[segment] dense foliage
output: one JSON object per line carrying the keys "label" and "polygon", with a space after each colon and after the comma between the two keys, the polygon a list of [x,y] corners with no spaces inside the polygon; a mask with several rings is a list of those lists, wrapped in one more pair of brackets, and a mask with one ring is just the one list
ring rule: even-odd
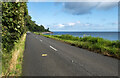
{"label": "dense foliage", "polygon": [[[24,47],[22,47],[21,43],[24,44],[26,43],[22,42],[19,41],[26,41],[21,39],[27,31],[30,31],[34,32],[34,31],[38,32],[49,31],[49,29],[45,29],[44,26],[38,26],[35,22],[31,20],[31,16],[29,16],[26,2],[2,2],[2,11],[0,11],[2,15],[1,15],[0,18],[1,19],[2,19],[2,68],[3,75],[7,76],[8,75],[14,71],[10,70],[11,58],[15,58],[14,57],[12,54],[18,50],[21,52],[22,52]],[[18,64],[16,67],[17,69]],[[19,72],[14,72],[17,73]],[[0,7],[1,9],[1,5]],[[1,18],[1,16],[3,17]],[[1,26],[1,22],[0,24]],[[1,30],[0,32],[1,34]]]}
{"label": "dense foliage", "polygon": [[75,37],[71,35],[43,35],[47,37],[56,39],[64,41],[70,44],[81,48],[88,49],[88,50],[104,54],[105,55],[106,55],[118,58],[120,59],[120,41],[119,40],[115,41],[112,41],[97,37],[85,36],[87,37]]}
{"label": "dense foliage", "polygon": [[3,52],[2,59],[2,71],[4,75],[8,75],[7,74],[9,71],[10,60],[13,56],[12,55],[13,50],[17,49],[16,48],[15,45],[17,46],[19,46],[15,44],[18,43],[21,38],[26,31],[25,20],[24,22],[25,18],[26,14],[27,16],[27,7],[26,3],[22,2],[17,2],[19,3],[13,2],[3,2],[2,5],[2,54]]}
{"label": "dense foliage", "polygon": [[49,31],[49,27],[48,29],[45,29],[43,25],[40,25],[40,26],[35,23],[36,22],[31,20],[31,16],[29,15],[28,14],[25,18],[26,26],[27,26],[27,30],[34,32],[42,32]]}
{"label": "dense foliage", "polygon": [[35,24],[35,22],[31,20],[31,15],[30,17],[28,13],[27,4],[24,2],[3,2],[2,5],[2,48],[4,52],[8,52],[11,51],[14,46],[14,43],[17,42],[26,31],[39,32],[49,31],[49,27],[48,29],[43,28],[45,27],[41,25],[42,26],[37,26],[39,25]]}
{"label": "dense foliage", "polygon": [[13,47],[15,42],[17,42],[25,32],[26,31],[24,17],[25,19],[25,16],[26,12],[25,14],[26,3],[20,2],[22,3],[8,2],[3,2],[2,5],[2,47],[3,51],[9,52]]}

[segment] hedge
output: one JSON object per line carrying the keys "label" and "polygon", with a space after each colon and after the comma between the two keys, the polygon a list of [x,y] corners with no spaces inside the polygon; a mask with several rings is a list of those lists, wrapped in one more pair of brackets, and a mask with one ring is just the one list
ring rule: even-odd
{"label": "hedge", "polygon": [[25,24],[25,20],[24,20],[26,13],[27,15],[26,11],[27,7],[26,8],[26,3],[24,2],[17,2],[19,3],[13,2],[3,2],[2,5],[2,51],[5,52],[10,52],[14,46],[14,43],[18,41],[25,32],[26,30]]}

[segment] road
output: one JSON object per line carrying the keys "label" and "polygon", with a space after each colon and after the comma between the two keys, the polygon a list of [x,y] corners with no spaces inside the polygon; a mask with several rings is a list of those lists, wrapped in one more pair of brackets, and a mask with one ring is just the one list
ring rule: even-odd
{"label": "road", "polygon": [[72,46],[63,42],[48,38],[38,35],[36,35],[32,33],[27,33],[25,49],[23,61],[23,76],[118,76],[118,60],[110,57],[104,56],[103,55],[88,51],[74,46]]}

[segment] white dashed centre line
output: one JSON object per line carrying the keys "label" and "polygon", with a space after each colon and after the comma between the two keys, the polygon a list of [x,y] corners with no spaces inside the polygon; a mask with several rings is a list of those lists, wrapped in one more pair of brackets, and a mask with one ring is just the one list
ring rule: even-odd
{"label": "white dashed centre line", "polygon": [[72,59],[72,64],[74,62]]}
{"label": "white dashed centre line", "polygon": [[40,41],[42,42],[41,38]]}
{"label": "white dashed centre line", "polygon": [[50,48],[51,48],[56,51],[58,50],[53,47],[51,45]]}

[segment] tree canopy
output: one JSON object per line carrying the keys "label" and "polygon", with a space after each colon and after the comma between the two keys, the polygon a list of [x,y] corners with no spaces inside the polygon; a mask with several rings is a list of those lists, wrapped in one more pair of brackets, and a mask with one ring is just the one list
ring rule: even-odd
{"label": "tree canopy", "polygon": [[34,32],[42,32],[49,31],[49,28],[45,29],[46,28],[42,25],[40,25],[40,26],[35,23],[36,22],[31,20],[31,16],[29,15],[28,14],[25,18],[26,26],[27,26],[27,30]]}

